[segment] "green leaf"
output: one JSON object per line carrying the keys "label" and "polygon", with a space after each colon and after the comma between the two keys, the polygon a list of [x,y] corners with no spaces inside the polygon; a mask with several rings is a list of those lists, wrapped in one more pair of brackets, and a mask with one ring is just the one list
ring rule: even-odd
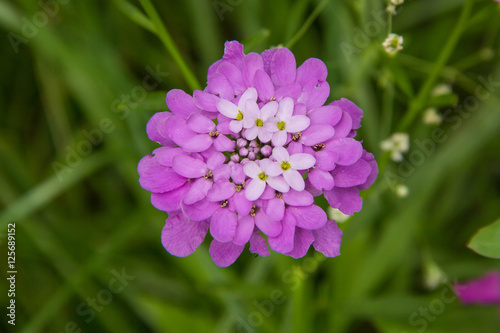
{"label": "green leaf", "polygon": [[468,247],[479,254],[491,258],[500,259],[500,219],[491,224],[479,230],[473,237],[470,241]]}

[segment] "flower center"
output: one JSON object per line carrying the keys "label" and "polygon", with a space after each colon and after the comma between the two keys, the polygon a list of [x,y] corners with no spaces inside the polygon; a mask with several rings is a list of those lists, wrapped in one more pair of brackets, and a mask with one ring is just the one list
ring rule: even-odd
{"label": "flower center", "polygon": [[243,184],[239,184],[235,186],[235,190],[236,192],[240,192],[243,188]]}
{"label": "flower center", "polygon": [[213,176],[212,172],[210,169],[204,176],[205,179],[212,178]]}
{"label": "flower center", "polygon": [[250,215],[253,217],[255,217],[256,211],[256,207],[257,206],[253,205],[250,211]]}
{"label": "flower center", "polygon": [[298,141],[300,138],[302,134],[301,132],[298,132],[296,135],[292,136],[292,140],[294,141]]}
{"label": "flower center", "polygon": [[213,131],[209,132],[209,136],[213,138],[217,138],[219,134],[219,132],[217,131],[211,132]]}
{"label": "flower center", "polygon": [[286,125],[285,121],[281,121],[279,122],[278,122],[277,126],[279,130],[285,130]]}
{"label": "flower center", "polygon": [[325,143],[320,143],[318,144],[314,146],[313,145],[313,150],[316,151],[321,151],[326,146]]}
{"label": "flower center", "polygon": [[258,118],[255,120],[255,125],[259,127],[262,127],[264,124],[262,120]]}
{"label": "flower center", "polygon": [[243,118],[243,113],[239,110],[238,109],[238,113],[236,117],[236,120],[241,121]]}
{"label": "flower center", "polygon": [[223,200],[222,202],[221,200],[220,207],[226,207],[228,204],[228,200]]}
{"label": "flower center", "polygon": [[262,180],[263,181],[265,181],[268,177],[263,170],[258,176],[258,178]]}
{"label": "flower center", "polygon": [[282,161],[281,163],[281,167],[283,171],[286,171],[291,168],[290,163],[286,161]]}

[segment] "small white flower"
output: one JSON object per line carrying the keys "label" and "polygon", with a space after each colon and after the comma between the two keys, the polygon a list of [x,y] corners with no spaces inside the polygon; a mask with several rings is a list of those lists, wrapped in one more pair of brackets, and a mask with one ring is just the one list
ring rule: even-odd
{"label": "small white flower", "polygon": [[384,48],[387,53],[392,55],[403,49],[403,37],[399,35],[392,33],[391,32],[382,44]]}
{"label": "small white flower", "polygon": [[244,164],[243,169],[245,174],[253,180],[247,185],[245,185],[245,197],[250,201],[257,200],[263,193],[267,184],[277,191],[284,193],[289,191],[289,186],[284,179],[279,175],[283,172],[278,168],[274,168],[274,163],[269,159],[262,159],[259,164],[253,161],[248,161]]}
{"label": "small white flower", "polygon": [[270,119],[266,124],[267,129],[273,133],[272,142],[274,146],[284,146],[287,140],[287,133],[297,133],[306,129],[310,123],[310,119],[304,115],[293,115],[294,103],[290,97],[286,97],[279,102],[279,108],[276,114],[276,117]]}
{"label": "small white flower", "polygon": [[429,108],[425,110],[423,117],[423,121],[425,124],[432,125],[439,125],[442,121],[442,117],[437,111],[435,108]]}
{"label": "small white flower", "polygon": [[275,116],[278,111],[278,102],[272,101],[266,104],[260,110],[256,102],[250,100],[246,102],[246,109],[245,116],[243,120],[243,127],[245,128],[244,137],[248,140],[253,140],[258,137],[261,142],[265,143],[270,142],[273,136],[273,132],[269,130],[269,123],[275,119]]}
{"label": "small white flower", "polygon": [[452,93],[452,89],[450,85],[443,83],[441,83],[434,87],[435,88],[431,91],[431,95],[434,96],[439,96],[446,95]]}
{"label": "small white flower", "polygon": [[347,221],[351,216],[346,214],[342,213],[339,209],[335,208],[329,206],[327,209],[327,214],[329,219],[336,221],[338,223],[342,223]]}
{"label": "small white flower", "polygon": [[406,133],[394,133],[391,137],[381,142],[380,146],[382,150],[391,152],[391,159],[394,161],[399,162],[403,160],[402,154],[409,150],[409,135]]}
{"label": "small white flower", "polygon": [[227,100],[221,98],[217,103],[217,109],[225,116],[232,119],[229,124],[229,128],[233,133],[238,133],[242,130],[246,112],[247,102],[253,101],[255,103],[257,99],[257,92],[255,88],[251,87],[246,90],[242,95],[237,105]]}
{"label": "small white flower", "polygon": [[409,190],[407,186],[402,184],[398,184],[395,189],[397,196],[401,197],[399,198],[404,198],[408,196],[409,192]]}
{"label": "small white flower", "polygon": [[404,3],[404,0],[390,0],[390,3],[396,6],[399,5],[400,5]]}
{"label": "small white flower", "polygon": [[275,147],[272,152],[272,156],[276,161],[270,169],[277,170],[281,170],[284,178],[288,185],[293,189],[297,191],[303,191],[305,187],[304,179],[298,170],[305,170],[311,168],[316,162],[315,158],[310,154],[300,153],[290,156],[287,150],[283,147]]}
{"label": "small white flower", "polygon": [[426,259],[424,265],[424,270],[423,274],[424,284],[427,289],[432,290],[436,289],[439,285],[447,281],[447,277],[440,267],[436,264],[434,260],[430,259]]}

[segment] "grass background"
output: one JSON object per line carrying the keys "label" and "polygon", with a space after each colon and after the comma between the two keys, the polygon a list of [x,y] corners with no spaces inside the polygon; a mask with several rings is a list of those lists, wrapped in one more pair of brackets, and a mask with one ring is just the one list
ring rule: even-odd
{"label": "grass background", "polygon": [[[500,45],[500,6],[491,0],[406,1],[392,21],[392,31],[404,36],[404,50],[395,57],[388,57],[380,46],[390,28],[383,13],[386,2],[362,0],[271,0],[100,1],[66,0],[52,1],[0,0],[0,211],[1,270],[7,271],[7,224],[16,222],[16,327],[9,326],[4,312],[8,303],[6,279],[2,279],[0,332],[13,332],[457,332],[499,332],[498,307],[463,306],[451,296],[450,283],[473,278],[500,267],[498,260],[480,257],[465,246],[476,230],[496,220],[500,214]],[[364,192],[364,209],[341,226],[344,232],[340,258],[327,259],[312,252],[297,261],[279,254],[257,259],[246,250],[231,268],[218,268],[209,260],[208,239],[190,258],[171,257],[161,246],[160,235],[166,215],[151,206],[148,193],[138,186],[137,160],[155,148],[144,132],[147,121],[156,112],[165,110],[165,92],[176,87],[189,92],[205,82],[208,66],[223,55],[223,41],[236,39],[245,43],[245,52],[260,51],[279,44],[291,46],[299,64],[309,57],[321,58],[328,66],[332,100],[347,96],[366,112],[358,136],[377,159],[382,170],[372,189]],[[402,164],[391,163],[378,144],[396,130],[410,133],[411,150]],[[429,142],[436,127],[422,123],[422,111],[431,105],[448,116],[441,126],[444,137],[428,155],[415,141]],[[108,293],[114,270],[134,277],[120,292]],[[104,118],[107,132],[83,154],[77,152],[89,141],[82,132],[99,130]],[[483,88],[488,78],[498,84],[490,86],[491,94],[472,108],[464,108]],[[155,89],[146,89],[143,82],[150,67],[163,73]],[[453,92],[436,98],[430,92],[439,83],[451,84]],[[396,179],[410,188],[409,197],[400,198],[392,191]],[[448,283],[426,288],[436,269],[446,276]],[[97,297],[95,311],[87,303]],[[55,171],[54,162],[65,168]]]}

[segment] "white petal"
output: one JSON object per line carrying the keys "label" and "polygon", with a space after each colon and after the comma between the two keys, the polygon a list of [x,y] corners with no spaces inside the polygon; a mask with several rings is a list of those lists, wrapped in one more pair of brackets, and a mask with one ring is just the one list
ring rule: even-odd
{"label": "white petal", "polygon": [[270,186],[274,189],[282,193],[285,193],[289,191],[289,187],[288,183],[284,180],[282,176],[277,176],[279,177],[268,177],[266,180],[269,185]]}
{"label": "white petal", "polygon": [[283,172],[282,167],[281,169],[280,163],[276,162],[272,162],[264,167],[261,161],[261,166],[266,174],[270,177],[275,177],[281,175]]}
{"label": "white petal", "polygon": [[312,155],[305,153],[298,153],[300,154],[295,154],[291,156],[290,157],[290,164],[293,169],[298,170],[304,170],[310,168],[314,165],[316,161],[314,157]]}
{"label": "white petal", "polygon": [[305,187],[305,183],[304,180],[299,172],[295,170],[291,169],[290,169],[283,173],[284,180],[289,184],[291,188],[297,191],[303,191]]}
{"label": "white petal", "polygon": [[297,115],[292,117],[286,122],[286,130],[287,132],[296,133],[305,130],[310,124],[310,120],[307,116],[301,115]]}
{"label": "white petal", "polygon": [[264,128],[268,131],[273,133],[278,131],[279,130],[277,126],[278,122],[278,119],[274,117],[270,117],[272,118],[268,118],[264,123]]}
{"label": "white petal", "polygon": [[275,147],[279,147],[283,146],[286,142],[287,138],[287,132],[285,131],[278,131],[273,134],[272,142]]}
{"label": "white petal", "polygon": [[238,103],[238,107],[241,109],[244,109],[245,107],[246,102],[249,100],[256,101],[257,99],[257,92],[255,88],[251,87],[252,88],[247,89],[242,95]]}
{"label": "white petal", "polygon": [[261,127],[259,131],[258,136],[259,140],[263,143],[267,143],[267,142],[271,141],[271,139],[273,135],[273,133],[268,131],[264,128]]}
{"label": "white petal", "polygon": [[246,128],[250,128],[254,126],[255,126],[255,121],[260,115],[260,111],[258,105],[253,101],[247,101],[245,108],[243,119],[243,126]]}
{"label": "white petal", "polygon": [[255,126],[254,127],[246,129],[243,136],[248,140],[254,140],[257,136],[259,132],[259,127]]}
{"label": "white petal", "polygon": [[257,164],[257,163],[253,161],[248,161],[243,167],[244,173],[249,177],[254,178],[258,178],[259,174],[263,171],[261,169]]}
{"label": "white petal", "polygon": [[218,111],[227,117],[235,120],[238,114],[238,108],[236,105],[229,101],[223,99],[219,99],[217,103],[217,107]]}
{"label": "white petal", "polygon": [[262,107],[260,111],[261,113],[261,118],[264,122],[265,121],[270,118],[275,116],[277,112],[278,108],[278,103],[275,101],[271,101]]}
{"label": "white petal", "polygon": [[237,133],[239,133],[242,129],[243,125],[243,121],[233,120],[229,122],[229,128],[232,132]]}
{"label": "white petal", "polygon": [[275,147],[273,150],[272,155],[278,162],[287,161],[289,160],[289,154],[287,150],[283,147]]}
{"label": "white petal", "polygon": [[[262,194],[264,191],[266,186],[266,182],[259,179],[259,178],[255,178],[247,185],[245,185],[245,196],[249,201],[253,201],[258,199]],[[249,164],[248,162],[245,166]]]}
{"label": "white petal", "polygon": [[277,114],[277,118],[281,119],[282,120],[286,120],[290,118],[292,116],[293,112],[294,104],[293,100],[289,97],[285,97],[285,98],[281,100],[279,104],[279,108]]}

